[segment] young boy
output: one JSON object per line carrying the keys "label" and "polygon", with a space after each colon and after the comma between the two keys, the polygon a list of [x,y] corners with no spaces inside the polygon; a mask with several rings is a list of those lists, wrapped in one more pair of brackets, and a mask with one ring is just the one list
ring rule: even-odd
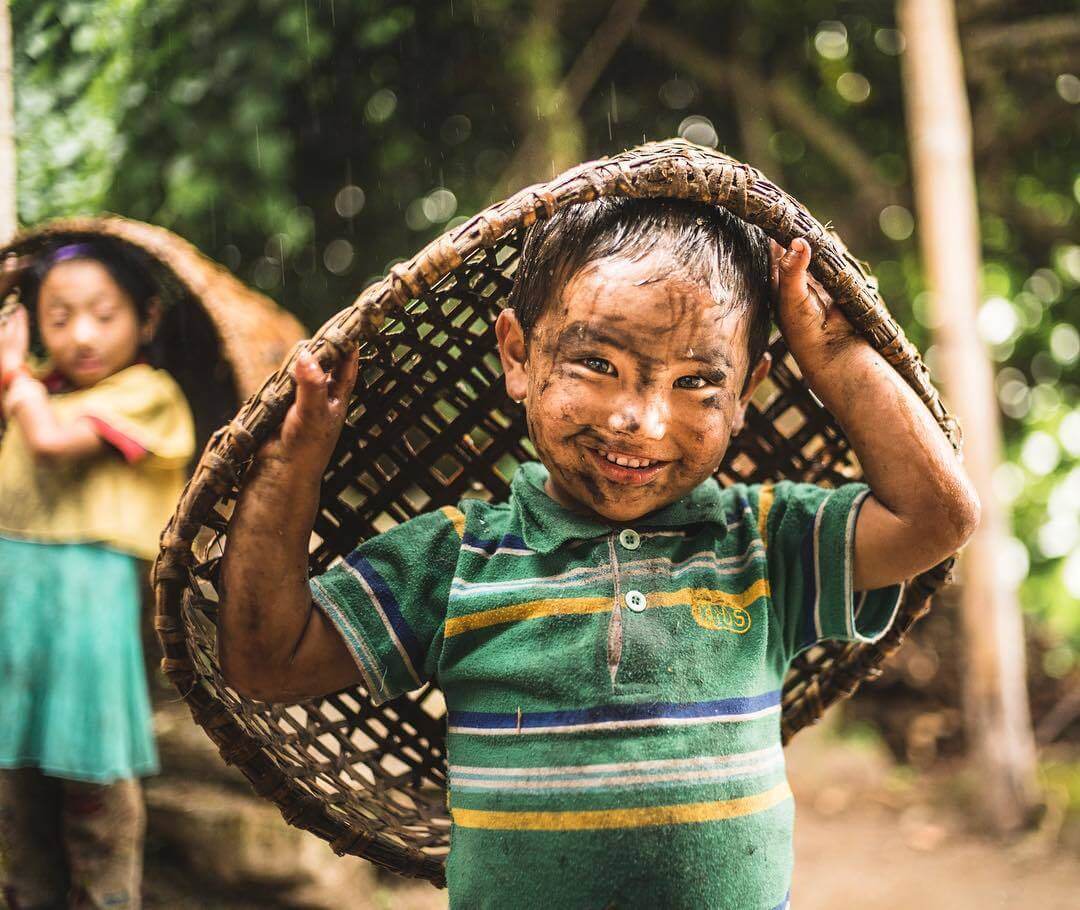
{"label": "young boy", "polygon": [[712,477],[769,367],[769,249],[764,234],[715,207],[685,202],[606,199],[565,209],[531,230],[512,298],[495,325],[508,394],[523,405],[540,462],[521,466],[507,504],[467,501],[419,517],[369,541],[309,585],[306,551],[323,472],[337,438],[356,373],[355,356],[330,378],[308,356],[296,366],[297,398],[277,436],[262,448],[233,519],[225,559],[219,637],[224,671],[239,690],[264,701],[318,695],[360,682],[380,702],[436,678],[446,693],[452,845],[447,872],[454,907],[716,907],[761,910],[787,906],[792,865],[793,806],[780,745],[780,688],[791,657],[821,639],[873,640],[889,628],[903,581],[956,551],[977,525],[978,503],[953,452],[926,409],[891,367],[808,282],[809,244],[797,239],[777,262],[778,323],[809,384],[846,431],[869,481],[832,490],[804,484],[720,487]]}

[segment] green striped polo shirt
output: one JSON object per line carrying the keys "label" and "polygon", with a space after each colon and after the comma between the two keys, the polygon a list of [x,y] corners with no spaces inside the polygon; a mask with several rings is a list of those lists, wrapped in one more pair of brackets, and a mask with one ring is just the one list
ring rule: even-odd
{"label": "green striped polo shirt", "polygon": [[679,907],[766,910],[787,906],[792,868],[793,801],[786,777],[780,734],[781,685],[792,657],[823,639],[874,641],[889,628],[899,600],[899,586],[861,594],[853,591],[853,537],[858,509],[870,491],[860,483],[831,489],[796,483],[721,488],[711,477],[681,500],[625,526],[610,526],[570,512],[546,495],[544,466],[526,462],[513,478],[509,503],[470,500],[416,517],[365,543],[310,583],[314,599],[341,632],[375,703],[394,698],[434,678],[447,698],[449,803],[453,824],[447,874],[452,907]]}

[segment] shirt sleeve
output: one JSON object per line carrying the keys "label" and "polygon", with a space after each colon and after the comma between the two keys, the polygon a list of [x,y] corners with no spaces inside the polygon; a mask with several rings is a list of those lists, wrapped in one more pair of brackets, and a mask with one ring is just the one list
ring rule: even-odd
{"label": "shirt sleeve", "polygon": [[834,489],[786,481],[777,484],[751,488],[751,504],[757,516],[759,532],[765,544],[771,594],[789,658],[824,640],[875,642],[889,630],[900,602],[902,584],[860,593],[853,590],[855,528],[859,511],[870,491],[866,484],[852,483]]}
{"label": "shirt sleeve", "polygon": [[309,580],[313,599],[340,632],[360,671],[373,701],[376,705],[421,686],[435,674],[443,635],[449,592],[458,561],[464,517],[458,509],[449,507],[413,518],[367,541],[321,575]]}
{"label": "shirt sleeve", "polygon": [[87,394],[79,415],[88,420],[102,439],[114,448],[130,463],[149,458],[164,467],[186,466],[194,452],[195,443],[193,420],[189,406],[175,381],[164,371],[140,364],[104,381]]}

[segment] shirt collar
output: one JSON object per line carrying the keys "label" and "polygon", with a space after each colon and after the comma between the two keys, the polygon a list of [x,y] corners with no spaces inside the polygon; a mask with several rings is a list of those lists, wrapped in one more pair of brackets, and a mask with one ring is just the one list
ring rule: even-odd
{"label": "shirt collar", "polygon": [[549,475],[547,469],[539,462],[526,462],[520,466],[511,483],[511,505],[519,515],[523,538],[528,548],[543,554],[549,553],[570,540],[591,539],[611,533],[614,527],[631,527],[639,532],[710,522],[717,524],[723,533],[726,521],[722,503],[721,489],[715,478],[710,477],[684,497],[656,511],[624,525],[612,525],[572,512],[558,503],[545,492],[544,485]]}

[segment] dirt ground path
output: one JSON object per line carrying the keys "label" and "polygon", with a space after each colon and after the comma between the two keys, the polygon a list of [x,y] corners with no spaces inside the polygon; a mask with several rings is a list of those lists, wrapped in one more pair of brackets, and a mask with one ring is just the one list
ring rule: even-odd
{"label": "dirt ground path", "polygon": [[939,795],[951,786],[947,779],[919,778],[903,774],[873,745],[838,742],[825,731],[802,732],[788,750],[789,773],[797,799],[796,858],[792,907],[802,910],[872,907],[876,910],[981,910],[1080,907],[1080,854],[1057,843],[1048,829],[1005,846],[973,829],[974,821]]}

